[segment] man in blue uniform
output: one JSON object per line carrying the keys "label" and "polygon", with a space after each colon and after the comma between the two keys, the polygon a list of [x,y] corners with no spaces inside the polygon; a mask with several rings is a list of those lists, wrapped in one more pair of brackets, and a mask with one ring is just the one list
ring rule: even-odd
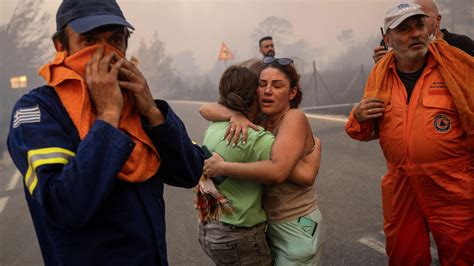
{"label": "man in blue uniform", "polygon": [[20,99],[14,107],[7,144],[13,161],[24,177],[25,193],[45,264],[50,265],[167,265],[163,191],[164,183],[175,186],[190,188],[196,185],[201,175],[204,157],[201,149],[192,143],[182,122],[164,100],[153,100],[146,80],[134,64],[125,59],[125,52],[132,27],[125,19],[115,0],[65,0],[59,8],[56,16],[57,30],[53,40],[57,53],[53,61],[41,68],[40,73],[46,80],[47,85],[34,89]]}

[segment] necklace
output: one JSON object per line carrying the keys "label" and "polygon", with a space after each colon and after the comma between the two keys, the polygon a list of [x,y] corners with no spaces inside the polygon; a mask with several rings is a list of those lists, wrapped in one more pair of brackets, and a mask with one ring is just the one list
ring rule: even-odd
{"label": "necklace", "polygon": [[274,131],[278,125],[279,123],[282,119],[287,113],[290,110],[288,110],[284,112],[279,118],[272,122],[273,121],[268,120],[267,125],[267,130],[270,131],[276,135],[276,130],[274,133]]}

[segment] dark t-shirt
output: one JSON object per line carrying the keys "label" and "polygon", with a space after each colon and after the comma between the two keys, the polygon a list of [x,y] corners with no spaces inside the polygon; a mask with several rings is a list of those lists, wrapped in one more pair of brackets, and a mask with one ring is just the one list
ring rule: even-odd
{"label": "dark t-shirt", "polygon": [[473,56],[474,56],[474,41],[470,38],[467,36],[448,32],[446,29],[441,29],[444,35],[443,39],[448,42],[451,46],[454,46]]}
{"label": "dark t-shirt", "polygon": [[397,73],[405,88],[406,88],[407,94],[407,103],[409,103],[411,95],[417,81],[422,74],[426,66],[426,63],[421,69],[415,72],[411,73],[404,73],[400,71],[397,68]]}

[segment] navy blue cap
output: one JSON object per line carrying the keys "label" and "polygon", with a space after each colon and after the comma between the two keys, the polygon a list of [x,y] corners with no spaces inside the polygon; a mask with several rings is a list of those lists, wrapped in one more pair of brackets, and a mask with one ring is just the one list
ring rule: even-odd
{"label": "navy blue cap", "polygon": [[68,25],[77,33],[84,33],[93,29],[106,25],[120,25],[135,29],[131,24],[127,22],[123,14],[115,0],[64,0],[61,4],[57,12],[56,17],[57,31]]}

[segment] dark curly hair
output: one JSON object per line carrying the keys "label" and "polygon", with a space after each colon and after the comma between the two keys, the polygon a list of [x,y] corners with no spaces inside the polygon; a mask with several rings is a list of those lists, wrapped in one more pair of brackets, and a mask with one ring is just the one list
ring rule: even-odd
{"label": "dark curly hair", "polygon": [[302,94],[302,89],[299,83],[300,79],[300,75],[296,72],[296,70],[292,64],[284,65],[280,65],[276,60],[271,63],[265,65],[262,71],[265,69],[270,68],[274,68],[278,70],[284,74],[287,77],[290,82],[290,89],[295,87],[297,91],[295,96],[290,102],[290,108],[295,109],[296,107],[297,109],[300,104],[302,100],[303,92]]}

